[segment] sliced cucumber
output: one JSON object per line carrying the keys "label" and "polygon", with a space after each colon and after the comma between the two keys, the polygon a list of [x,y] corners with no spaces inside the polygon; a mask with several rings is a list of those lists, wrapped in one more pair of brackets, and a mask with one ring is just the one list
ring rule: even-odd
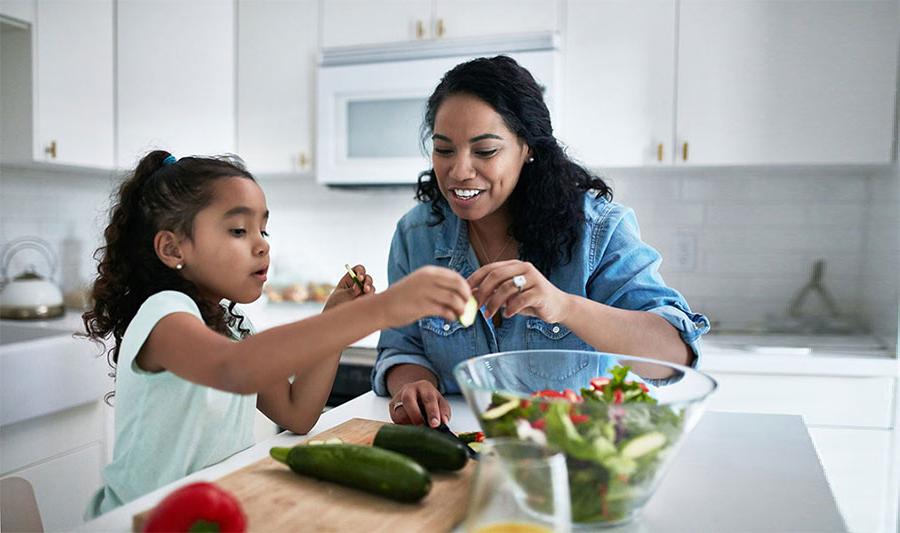
{"label": "sliced cucumber", "polygon": [[373,441],[374,446],[400,453],[413,459],[428,470],[436,470],[455,471],[464,467],[468,460],[468,455],[464,444],[453,438],[428,427],[391,424],[386,424],[379,429]]}
{"label": "sliced cucumber", "polygon": [[475,321],[478,310],[478,304],[476,299],[471,295],[465,306],[463,314],[459,318],[459,322],[466,328],[472,325]]}
{"label": "sliced cucumber", "polygon": [[517,408],[520,402],[517,398],[512,398],[506,402],[490,409],[484,412],[481,416],[483,420],[492,420],[497,419]]}
{"label": "sliced cucumber", "polygon": [[667,439],[662,433],[654,431],[641,435],[630,440],[623,445],[621,452],[621,456],[631,459],[636,459],[659,449],[665,444]]}

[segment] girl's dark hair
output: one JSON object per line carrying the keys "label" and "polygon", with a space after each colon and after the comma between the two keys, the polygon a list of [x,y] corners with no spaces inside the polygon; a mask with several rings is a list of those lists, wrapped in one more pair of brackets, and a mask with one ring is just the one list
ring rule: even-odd
{"label": "girl's dark hair", "polygon": [[[517,185],[507,202],[512,218],[510,233],[520,244],[520,257],[531,262],[546,276],[555,268],[569,261],[579,234],[579,225],[584,221],[583,196],[586,191],[595,191],[598,197],[612,198],[612,190],[604,181],[570,159],[554,136],[549,111],[543,99],[542,89],[529,72],[512,59],[503,55],[490,58],[480,58],[458,65],[446,73],[428,100],[422,131],[422,142],[425,147],[433,134],[436,113],[446,97],[457,94],[468,94],[483,100],[501,116],[506,126],[530,147],[534,161],[523,166]],[[419,175],[416,193],[417,201],[430,202],[436,225],[444,220],[443,207],[450,208],[440,192],[433,167]]]}
{"label": "girl's dark hair", "polygon": [[151,295],[164,290],[175,290],[186,294],[195,301],[206,324],[215,331],[228,335],[228,325],[234,326],[242,337],[250,333],[242,325],[244,318],[234,312],[234,302],[229,307],[228,312],[217,302],[211,302],[200,297],[196,285],[185,279],[176,271],[164,265],[155,252],[153,241],[157,231],[166,230],[191,237],[195,215],[212,201],[214,183],[221,178],[237,176],[256,181],[236,156],[186,157],[176,160],[169,152],[158,150],[146,155],[115,193],[110,211],[110,221],[104,232],[105,244],[95,251],[94,258],[98,260],[97,275],[92,287],[93,307],[82,315],[86,331],[85,336],[100,343],[112,333],[115,343],[107,352],[111,367],[117,363],[121,341],[127,327],[144,301]]}

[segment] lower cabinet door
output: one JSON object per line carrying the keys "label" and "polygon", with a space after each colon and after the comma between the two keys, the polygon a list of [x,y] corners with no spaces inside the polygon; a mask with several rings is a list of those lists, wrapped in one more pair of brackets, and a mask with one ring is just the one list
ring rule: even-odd
{"label": "lower cabinet door", "polygon": [[899,460],[891,451],[892,435],[891,430],[811,427],[809,431],[815,446],[840,511],[850,531],[855,533],[894,532],[897,526],[891,502],[897,502],[899,481],[893,473],[896,469],[895,462]]}
{"label": "lower cabinet door", "polygon": [[104,449],[100,442],[95,442],[52,459],[10,474],[28,480],[32,486],[45,532],[70,531],[83,523],[83,513],[92,495],[102,485],[101,472],[103,464]]}

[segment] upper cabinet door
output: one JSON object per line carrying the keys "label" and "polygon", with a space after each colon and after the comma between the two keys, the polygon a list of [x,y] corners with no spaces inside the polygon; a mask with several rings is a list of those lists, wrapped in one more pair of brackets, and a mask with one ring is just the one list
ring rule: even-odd
{"label": "upper cabinet door", "polygon": [[442,38],[476,37],[542,31],[559,31],[559,0],[434,0],[434,14],[431,24],[429,37]]}
{"label": "upper cabinet door", "polygon": [[634,1],[626,0],[570,0],[567,5],[564,88],[565,119],[560,130],[561,139],[569,145],[574,156],[589,166],[634,166],[655,165],[672,162],[675,59],[675,0]]}
{"label": "upper cabinet door", "polygon": [[274,1],[240,0],[238,7],[238,152],[253,173],[282,173],[311,171],[312,163],[315,110],[315,73],[318,45],[318,0],[278,0]]}
{"label": "upper cabinet door", "polygon": [[235,7],[233,0],[117,0],[118,140],[117,165],[130,169],[146,151],[158,148],[168,150],[178,157],[194,154],[216,154],[235,151]]}
{"label": "upper cabinet door", "polygon": [[325,0],[321,2],[322,16],[322,47],[329,47],[396,42],[428,38],[432,12],[432,0]]}
{"label": "upper cabinet door", "polygon": [[68,0],[38,0],[37,5],[36,45],[34,106],[35,124],[34,160],[104,168],[114,168],[113,27],[113,0],[72,1]]}
{"label": "upper cabinet door", "polygon": [[19,22],[33,23],[35,18],[35,0],[0,0],[0,15],[12,18]]}
{"label": "upper cabinet door", "polygon": [[895,1],[845,1],[681,0],[677,97],[678,163],[707,165],[819,163],[877,163],[890,161],[897,72],[897,6]]}

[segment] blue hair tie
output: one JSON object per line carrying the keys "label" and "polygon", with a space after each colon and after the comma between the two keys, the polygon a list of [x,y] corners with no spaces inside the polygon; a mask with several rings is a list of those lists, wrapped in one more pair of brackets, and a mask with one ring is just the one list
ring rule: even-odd
{"label": "blue hair tie", "polygon": [[166,166],[171,165],[177,162],[177,160],[174,156],[170,154],[162,162],[163,166]]}

